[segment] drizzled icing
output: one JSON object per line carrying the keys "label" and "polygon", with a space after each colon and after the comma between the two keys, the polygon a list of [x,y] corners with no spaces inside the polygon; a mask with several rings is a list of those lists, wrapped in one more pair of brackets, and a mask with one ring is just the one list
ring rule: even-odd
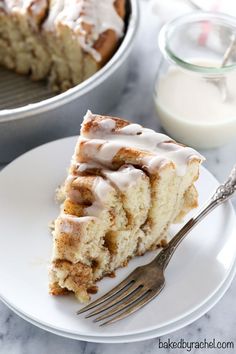
{"label": "drizzled icing", "polygon": [[[84,209],[86,215],[99,218],[104,210],[107,200],[109,203],[109,194],[114,192],[114,187],[120,191],[125,193],[130,186],[136,183],[137,180],[146,177],[143,171],[135,168],[134,166],[128,164],[121,167],[116,171],[112,171],[107,169],[100,169],[101,176],[95,177],[92,186],[93,196],[94,200],[93,200],[92,204]],[[71,187],[74,181],[76,181],[76,176],[72,175],[68,175],[66,182],[67,187],[66,190],[67,195],[73,202],[83,204],[83,198],[80,193],[80,191]],[[78,164],[78,170],[86,171],[85,170],[93,167],[95,165],[85,164]],[[63,212],[63,204],[62,206],[62,214]]]}
{"label": "drizzled icing", "polygon": [[46,8],[47,4],[47,0],[40,0],[36,1],[32,0],[5,0],[1,2],[0,3],[0,8],[2,2],[2,7],[4,7],[9,13],[11,12],[18,11],[24,13],[30,8],[32,13],[36,15],[40,14],[42,10]]}
{"label": "drizzled icing", "polygon": [[110,192],[112,191],[112,187],[101,177],[97,177],[93,185],[93,192],[95,199],[95,200],[92,204],[92,205],[86,208],[86,213],[89,215],[99,217],[99,216],[104,208],[104,200],[106,199],[106,195]]}
{"label": "drizzled icing", "polygon": [[[94,45],[99,38],[101,34],[108,30],[113,30],[118,38],[123,37],[124,21],[118,14],[114,5],[115,0],[58,0],[56,1],[49,1],[49,7],[48,16],[43,25],[43,29],[47,31],[54,31],[55,27],[61,24],[65,25],[71,28],[76,35],[80,44],[84,51],[92,55],[97,62],[101,61],[101,55],[94,47]],[[0,9],[2,9],[9,13],[19,12],[25,14],[30,8],[30,12],[37,17],[42,11],[45,12],[47,8],[48,4],[47,0],[5,0],[4,2],[0,0]],[[85,30],[84,25],[91,25],[89,31]],[[32,20],[29,16],[30,23]]]}
{"label": "drizzled icing", "polygon": [[[59,227],[61,232],[72,233],[77,232],[77,227],[78,223],[88,222],[92,220],[99,220],[109,204],[112,195],[116,189],[125,194],[129,187],[134,184],[146,176],[140,167],[152,174],[156,174],[161,167],[171,162],[176,166],[176,173],[179,175],[185,175],[189,160],[196,158],[200,161],[204,158],[193,149],[179,145],[166,135],[154,132],[153,130],[144,128],[138,124],[119,124],[116,120],[109,117],[102,117],[102,119],[88,111],[84,119],[80,136],[71,164],[71,174],[67,177],[66,184],[66,194],[74,202],[83,204],[83,195],[79,188],[73,188],[73,182],[82,174],[85,179],[88,172],[93,178],[92,187],[88,181],[88,189],[92,188],[92,204],[84,207],[85,215],[90,215],[81,217],[66,215],[64,214],[62,205],[61,215],[59,219]],[[125,162],[117,171],[112,164],[113,157],[124,147],[131,148],[135,151],[139,152],[138,157],[134,157],[134,165],[137,164],[139,168]]]}
{"label": "drizzled icing", "polygon": [[53,31],[55,27],[55,22],[58,16],[58,14],[60,14],[63,9],[64,5],[64,0],[56,0],[58,1],[54,2],[53,6],[50,7],[50,10],[47,18],[43,25],[43,28],[48,31]]}
{"label": "drizzled icing", "polygon": [[[44,18],[47,12],[48,8],[48,1],[46,0],[36,0],[38,1],[32,0],[4,0],[2,4],[3,4],[3,8],[6,13],[16,15],[14,14],[24,16],[24,19],[36,30],[38,30],[40,25]],[[1,1],[0,3],[0,9],[1,7]]]}
{"label": "drizzled icing", "polygon": [[88,171],[86,170],[101,169],[101,165],[99,163],[93,162],[89,162],[91,163],[81,163],[77,165],[77,171],[81,173]]}
{"label": "drizzled icing", "polygon": [[77,216],[66,214],[61,213],[60,217],[58,218],[56,222],[57,224],[57,229],[61,232],[69,234],[75,233],[76,226],[80,226],[82,222],[87,223],[90,221],[95,220],[94,217],[90,216],[77,217]]}
{"label": "drizzled icing", "polygon": [[144,173],[140,170],[135,168],[131,165],[124,165],[126,166],[122,166],[119,170],[115,171],[103,170],[102,173],[108,180],[118,188],[121,192],[125,192],[129,186],[130,186],[135,183],[138,179],[144,177]]}
{"label": "drizzled icing", "polygon": [[[101,212],[104,208],[104,203],[108,194],[112,192],[113,189],[109,182],[104,179],[103,177],[99,176],[95,177],[94,176],[93,185],[92,183],[93,197],[93,203],[89,206],[85,208],[86,215],[94,216],[95,217],[99,217],[99,216]],[[69,174],[67,178],[65,183],[66,189],[65,188],[66,194],[70,199],[72,201],[76,203],[80,203],[83,204],[83,196],[79,188],[74,188],[73,185],[74,181],[76,185],[76,182],[77,176],[75,176],[71,174]],[[62,204],[62,211],[64,210]],[[88,168],[88,166],[85,167]]]}
{"label": "drizzled icing", "polygon": [[[120,129],[115,129],[115,121],[109,118],[98,121],[96,119],[96,127],[91,124],[90,129],[82,134],[79,142],[83,142],[83,155],[87,156],[90,163],[94,161],[106,166],[112,167],[112,161],[114,157],[119,151],[122,148],[126,147],[145,152],[144,156],[140,157],[142,164],[150,173],[154,173],[159,168],[167,163],[172,162],[176,167],[177,174],[181,176],[185,174],[189,160],[196,158],[202,161],[204,159],[198,152],[191,148],[180,145],[164,134],[157,133],[150,129],[144,128],[138,124],[130,124]],[[96,117],[89,110],[84,118],[84,122],[90,122]]]}
{"label": "drizzled icing", "polygon": [[[79,43],[84,50],[92,55],[97,62],[101,61],[101,56],[99,52],[94,49],[94,45],[102,33],[109,29],[113,30],[119,39],[123,34],[124,22],[117,12],[114,5],[115,0],[58,0],[51,6],[48,18],[47,19],[43,26],[45,30],[52,31],[58,24],[63,24],[71,28],[78,36]],[[88,34],[84,28],[84,24],[91,25],[91,29]]]}

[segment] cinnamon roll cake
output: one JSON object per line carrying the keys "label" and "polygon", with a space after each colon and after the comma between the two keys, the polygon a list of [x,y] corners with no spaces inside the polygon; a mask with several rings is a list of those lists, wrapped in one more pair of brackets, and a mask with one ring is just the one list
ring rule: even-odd
{"label": "cinnamon roll cake", "polygon": [[170,225],[181,220],[183,216],[198,204],[198,195],[194,185],[199,175],[199,166],[202,160],[202,156],[191,148],[180,145],[167,136],[122,119],[92,114],[89,110],[84,118],[80,134],[70,166],[68,176],[60,192],[60,197],[63,197],[60,214],[56,220],[53,235],[53,253],[50,271],[50,293],[56,295],[63,294],[67,292],[74,292],[78,300],[82,302],[88,301],[91,293],[95,292],[97,288],[96,282],[106,275],[113,274],[117,268],[125,266],[131,258],[141,255],[150,250],[155,249],[165,242]]}
{"label": "cinnamon roll cake", "polygon": [[0,65],[12,70],[20,74],[29,74],[33,80],[48,79],[53,89],[63,91],[80,83],[93,74],[108,61],[115,51],[124,32],[124,20],[126,13],[126,0],[8,0],[0,0]]}

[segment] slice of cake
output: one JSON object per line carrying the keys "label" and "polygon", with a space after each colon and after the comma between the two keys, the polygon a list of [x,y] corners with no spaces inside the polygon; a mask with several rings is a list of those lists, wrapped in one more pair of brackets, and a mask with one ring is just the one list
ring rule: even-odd
{"label": "slice of cake", "polygon": [[173,223],[180,220],[188,211],[197,206],[198,197],[194,184],[198,177],[200,164],[202,160],[201,155],[191,148],[180,145],[167,136],[154,131],[118,118],[96,115],[88,112],[84,119],[79,137],[71,163],[68,176],[62,189],[64,199],[61,206],[61,212],[55,223],[55,229],[53,235],[53,253],[50,274],[50,292],[55,295],[62,294],[68,291],[74,292],[79,301],[84,302],[90,298],[88,294],[96,291],[96,281],[106,275],[113,274],[117,268],[127,265],[128,261],[135,256],[141,255],[160,246],[167,236],[169,226]]}
{"label": "slice of cake", "polygon": [[115,51],[124,32],[124,20],[126,13],[126,5],[125,0],[24,0],[0,0],[0,64],[21,74],[29,74],[33,80],[48,79],[54,90],[65,90],[78,84],[93,74],[107,62]]}

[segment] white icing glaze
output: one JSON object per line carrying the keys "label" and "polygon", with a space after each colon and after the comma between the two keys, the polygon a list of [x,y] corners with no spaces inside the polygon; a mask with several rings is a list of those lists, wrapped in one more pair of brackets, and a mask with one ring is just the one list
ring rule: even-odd
{"label": "white icing glaze", "polygon": [[108,193],[112,192],[112,188],[109,183],[108,183],[101,177],[97,177],[93,185],[93,191],[95,199],[91,206],[90,206],[86,208],[86,212],[87,214],[92,216],[99,217],[99,216],[104,209],[104,202],[106,201],[106,197]]}
{"label": "white icing glaze", "polygon": [[40,14],[42,10],[43,8],[43,10],[47,8],[47,0],[42,0],[38,1],[35,1],[37,2],[31,1],[32,2],[31,7],[31,11],[36,15]]}
{"label": "white icing glaze", "polygon": [[[110,170],[106,167],[112,168],[112,160],[121,148],[127,147],[146,152],[137,163],[151,173],[157,173],[158,169],[167,163],[171,162],[175,164],[177,175],[184,175],[186,172],[187,164],[190,159],[195,158],[202,160],[202,156],[193,149],[176,144],[175,142],[166,135],[154,132],[153,130],[144,128],[137,124],[130,124],[120,129],[116,128],[116,121],[108,117],[100,121],[96,120],[93,128],[92,124],[89,129],[83,129],[77,145],[77,150],[72,159],[72,164],[79,173],[84,172],[90,169],[99,169],[101,176],[97,176],[94,180],[92,191],[94,198],[92,205],[85,208],[85,214],[94,217],[99,218],[106,208],[106,204],[109,199],[109,193],[113,192],[115,186],[124,194],[130,186],[145,175],[143,171],[129,164],[125,164],[116,171]],[[66,191],[67,195],[73,200],[78,203],[82,202],[80,191],[72,188],[72,183],[77,177],[73,175],[69,175],[67,179],[68,187]],[[67,223],[63,226],[64,230],[71,230],[70,222],[75,221],[79,222],[86,221],[85,217],[73,219],[67,219]],[[86,123],[92,122],[97,117],[88,111],[84,119]],[[83,147],[83,158],[86,162],[82,163],[78,162],[76,157],[79,152],[81,144]]]}
{"label": "white icing glaze", "polygon": [[125,165],[120,168],[120,169],[116,171],[102,170],[102,174],[122,192],[128,191],[127,190],[127,188],[133,184],[136,183],[137,179],[142,178],[143,178],[144,174],[141,170],[135,168],[131,165]]}
{"label": "white icing glaze", "polygon": [[61,213],[60,217],[57,219],[56,224],[56,228],[59,232],[66,233],[70,234],[75,232],[75,226],[76,224],[87,223],[90,221],[94,220],[96,219],[92,216],[87,216],[79,217],[72,215],[67,214],[63,214]]}
{"label": "white icing glaze", "polygon": [[[36,16],[40,14],[42,10],[44,11],[47,6],[47,0],[39,0],[35,2],[34,0],[5,0],[3,3],[3,8],[5,3],[5,8],[8,13],[12,13],[16,12],[24,14],[30,9],[31,13],[32,14],[36,15]],[[29,19],[30,22],[33,19]]]}
{"label": "white icing glaze", "polygon": [[114,128],[115,130],[116,125],[115,121],[111,119],[107,118],[109,119],[104,120],[100,122],[100,126],[103,131],[106,131],[111,132]]}
{"label": "white icing glaze", "polygon": [[87,122],[85,123],[92,121],[94,118],[95,117],[90,110],[87,110],[87,111],[84,117],[83,121],[84,123]]}
{"label": "white icing glaze", "polygon": [[63,10],[64,4],[64,0],[58,0],[53,2],[52,6],[50,6],[50,9],[49,14],[46,21],[44,22],[43,27],[46,31],[53,31],[55,26],[55,22],[59,13]]}
{"label": "white icing glaze", "polygon": [[103,202],[105,196],[106,199],[107,194],[111,192],[112,192],[112,187],[101,177],[97,177],[95,181],[93,186],[93,190],[95,195],[96,200],[100,202]]}
{"label": "white icing glaze", "polygon": [[101,164],[95,162],[92,162],[88,163],[83,163],[77,164],[77,171],[81,173],[82,173],[88,170],[95,169],[99,169],[101,168]]}
{"label": "white icing glaze", "polygon": [[[113,30],[119,39],[123,34],[124,22],[118,14],[114,6],[115,0],[58,0],[60,1],[53,2],[50,8],[49,16],[44,25],[44,30],[52,31],[55,26],[62,24],[71,28],[78,36],[79,43],[84,50],[92,55],[97,62],[101,61],[101,54],[93,48],[94,45],[102,33],[109,29]],[[89,33],[85,31],[83,25],[85,24],[91,25],[91,30]]]}
{"label": "white icing glaze", "polygon": [[[84,132],[80,140],[84,142],[83,147],[83,154],[87,157],[89,161],[95,161],[102,164],[111,167],[112,160],[121,148],[127,147],[147,152],[151,155],[140,158],[142,162],[149,172],[153,172],[163,165],[171,161],[175,164],[177,175],[184,175],[186,171],[188,161],[194,158],[202,160],[204,159],[198,152],[191,148],[182,146],[177,144],[170,138],[167,135],[158,133],[150,129],[144,128],[138,124],[130,124],[114,132],[108,129],[109,127],[113,129],[113,125],[109,122],[108,124],[103,123],[110,118],[104,119],[102,123],[96,122],[96,129],[90,128],[89,131]],[[91,113],[89,113],[89,119],[91,119]],[[102,129],[105,124],[106,129]]]}
{"label": "white icing glaze", "polygon": [[[65,190],[66,196],[70,198],[72,201],[80,203],[82,200],[80,192],[72,186],[73,182],[76,180],[76,176],[69,174],[67,178],[66,177],[65,186]],[[62,211],[63,209],[63,203],[62,205]]]}

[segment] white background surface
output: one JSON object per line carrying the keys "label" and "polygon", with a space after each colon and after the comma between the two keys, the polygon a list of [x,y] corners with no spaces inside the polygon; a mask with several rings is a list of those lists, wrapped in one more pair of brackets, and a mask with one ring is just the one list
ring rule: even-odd
{"label": "white background surface", "polygon": [[[4,304],[0,303],[0,354],[39,354],[43,353],[72,354],[116,354],[121,353],[138,354],[147,353],[152,354],[157,353],[187,353],[185,349],[168,350],[158,348],[158,338],[137,343],[125,344],[104,344],[88,343],[62,338],[39,329],[21,319],[7,308]],[[152,100],[152,92],[156,73],[160,57],[157,48],[157,40],[159,24],[158,18],[153,10],[153,0],[140,0],[142,17],[141,25],[135,48],[132,56],[129,75],[127,79],[127,84],[124,90],[123,95],[119,103],[110,113],[144,124],[148,127],[160,130],[159,122],[156,117]],[[209,340],[234,341],[235,350],[203,350],[191,351],[197,353],[236,353],[236,310],[235,306],[236,290],[235,280],[223,298],[210,312],[194,323],[174,333],[160,338],[163,341],[167,340],[178,341],[182,338],[186,341]],[[207,159],[205,165],[220,181],[224,180],[236,160],[236,140],[225,147],[209,151],[201,151]]]}

